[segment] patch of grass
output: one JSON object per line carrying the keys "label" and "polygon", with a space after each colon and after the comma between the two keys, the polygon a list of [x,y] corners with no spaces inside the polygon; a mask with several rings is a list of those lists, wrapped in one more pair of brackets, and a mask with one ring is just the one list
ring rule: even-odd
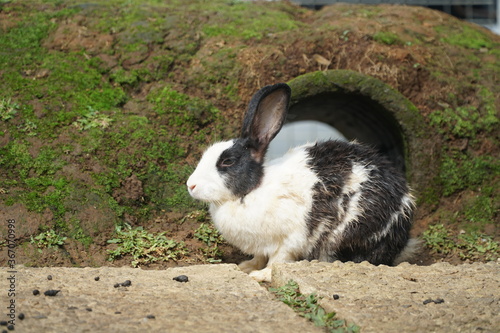
{"label": "patch of grass", "polygon": [[64,245],[67,238],[62,236],[58,234],[52,229],[46,231],[41,233],[35,237],[31,236],[31,244],[35,244],[38,248],[39,252],[44,248],[57,248]]}
{"label": "patch of grass", "polygon": [[498,242],[494,241],[492,237],[475,232],[470,233],[464,232],[455,237],[443,224],[430,225],[422,236],[428,248],[432,251],[446,255],[449,254],[456,254],[463,260],[482,261],[493,261],[500,257],[500,246]]}
{"label": "patch of grass", "polygon": [[318,298],[315,294],[305,295],[299,292],[299,288],[296,282],[291,280],[285,285],[278,288],[270,288],[270,291],[274,293],[278,298],[281,301],[289,306],[301,316],[306,318],[315,324],[316,326],[325,328],[326,332],[353,332],[351,333],[360,332],[360,328],[356,325],[352,324],[348,324],[343,320],[335,319],[335,313],[327,313],[318,303]]}
{"label": "patch of grass", "polygon": [[110,244],[118,244],[117,248],[113,250],[108,250],[109,258],[110,261],[127,255],[131,255],[133,259],[131,265],[135,267],[161,261],[179,260],[187,251],[184,243],[169,239],[165,236],[165,232],[154,234],[149,233],[141,227],[132,229],[130,225],[125,225],[116,227],[116,238],[107,241]]}
{"label": "patch of grass", "polygon": [[206,223],[202,223],[194,232],[194,237],[198,239],[207,245],[207,247],[201,249],[208,262],[221,262],[222,251],[217,247],[221,244],[225,243],[224,238],[219,233],[215,227],[211,224]]}

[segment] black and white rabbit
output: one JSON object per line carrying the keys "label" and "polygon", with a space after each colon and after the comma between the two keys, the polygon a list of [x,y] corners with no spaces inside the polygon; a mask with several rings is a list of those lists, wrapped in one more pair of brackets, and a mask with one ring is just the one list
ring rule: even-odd
{"label": "black and white rabbit", "polygon": [[291,149],[283,157],[264,163],[268,145],[280,130],[286,118],[291,92],[289,85],[280,83],[262,88],[252,97],[245,115],[240,137],[229,141],[216,143],[207,149],[187,183],[188,191],[193,198],[207,202],[214,224],[227,241],[248,254],[253,255],[253,259],[240,264],[240,268],[258,281],[271,281],[271,265],[276,262],[291,262],[304,259],[332,262],[338,260],[391,265],[405,260],[416,244],[409,236],[414,206],[414,201],[403,175],[386,158],[379,155],[370,148],[355,142],[329,141],[307,144]]}

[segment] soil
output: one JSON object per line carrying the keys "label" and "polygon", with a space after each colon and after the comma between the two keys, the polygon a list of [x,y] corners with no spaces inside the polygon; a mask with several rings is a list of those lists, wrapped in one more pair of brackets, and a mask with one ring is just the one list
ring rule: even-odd
{"label": "soil", "polygon": [[[458,95],[470,105],[479,104],[474,92],[465,90],[466,86],[453,86],[444,80],[433,79],[429,67],[442,64],[443,71],[455,81],[468,80],[471,63],[461,61],[455,49],[439,43],[435,26],[464,24],[442,13],[421,8],[401,6],[378,6],[372,14],[368,13],[373,7],[352,7],[345,5],[327,7],[319,12],[304,10],[298,11],[290,5],[290,11],[300,23],[309,26],[314,35],[306,36],[283,33],[244,41],[245,46],[235,56],[241,67],[238,78],[237,97],[230,98],[218,89],[208,89],[202,84],[192,85],[199,71],[204,71],[203,63],[214,60],[218,50],[224,48],[233,49],[242,45],[241,40],[206,37],[200,41],[196,35],[178,36],[174,30],[160,42],[152,42],[145,48],[124,53],[115,46],[128,37],[125,32],[103,32],[94,27],[94,19],[84,11],[60,22],[43,43],[44,48],[59,52],[83,52],[84,56],[99,59],[104,70],[111,72],[119,67],[128,71],[158,65],[151,60],[162,55],[165,48],[178,49],[189,47],[182,44],[184,39],[198,44],[195,55],[187,62],[178,61],[169,68],[170,84],[185,94],[208,101],[222,111],[225,121],[224,136],[230,136],[237,132],[245,104],[258,87],[279,81],[286,81],[307,72],[329,69],[350,69],[379,78],[400,92],[414,103],[424,116],[428,116],[448,94]],[[28,241],[40,228],[54,225],[54,213],[50,208],[41,213],[30,211],[26,206],[16,203],[0,214],[2,221],[13,217],[24,223],[17,231],[18,243],[17,262],[37,266],[121,266],[130,264],[130,257],[108,262],[108,251],[117,246],[106,242],[115,235],[112,213],[95,205],[86,205],[77,214],[84,230],[91,230],[92,243],[88,244],[70,239],[61,247],[40,251]],[[126,212],[121,219],[133,227],[142,226],[151,233],[164,232],[171,238],[185,242],[189,252],[177,261],[155,263],[142,268],[151,269],[198,264],[208,262],[201,250],[207,246],[192,235],[201,222],[185,212],[158,209],[145,220]],[[462,226],[455,223],[449,223],[435,212],[442,211],[460,211],[477,192],[462,191],[420,206],[415,221],[414,235],[419,237],[429,224],[442,223],[457,233]],[[90,174],[105,171],[105,167],[98,161],[110,151],[85,154],[77,146],[64,157],[68,163],[60,172],[74,179],[90,182]],[[153,107],[146,97],[150,91],[163,83],[150,79],[125,88],[131,97],[120,109],[127,113],[154,118]],[[437,142],[446,141],[448,146],[471,150],[473,154],[495,156],[500,153],[495,134],[479,133],[474,142],[462,138],[444,137],[434,133]],[[139,206],[141,202],[150,200],[141,179],[134,173],[120,181],[120,185],[112,190],[112,196],[118,204],[133,204]],[[456,263],[464,262],[455,254],[444,255],[424,249],[416,263],[426,265],[441,261]],[[201,153],[200,147],[212,140],[194,143],[184,134],[186,152],[184,157],[187,164],[194,165]],[[236,263],[247,257],[227,244],[221,244],[222,263]],[[16,25],[20,18],[17,14],[8,13],[5,9],[0,12],[1,29],[5,30]],[[375,32],[389,30],[400,37],[397,42],[387,44],[376,42],[373,37]],[[70,133],[62,134],[53,139],[52,145],[64,145],[80,134],[76,127]],[[499,240],[498,214],[482,231]],[[23,74],[38,81],[52,74],[46,70],[36,68]],[[478,50],[473,54],[486,64],[496,62],[497,58]],[[47,111],[40,101],[32,101],[36,116],[42,119]],[[43,146],[43,141],[32,138],[30,152],[35,157]],[[482,78],[482,83],[490,87],[500,78],[493,76]],[[9,135],[0,136],[0,147],[9,142]],[[222,87],[229,82],[222,77],[214,86]],[[404,43],[404,39],[425,41],[418,43]],[[137,148],[132,146],[127,149],[131,156]],[[498,42],[498,37],[482,32]],[[431,154],[433,147],[423,147]],[[75,193],[75,207],[80,199]],[[135,165],[139,171],[143,165]]]}

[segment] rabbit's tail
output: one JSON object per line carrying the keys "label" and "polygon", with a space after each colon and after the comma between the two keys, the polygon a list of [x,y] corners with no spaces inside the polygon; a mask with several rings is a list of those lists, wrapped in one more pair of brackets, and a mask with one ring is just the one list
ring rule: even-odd
{"label": "rabbit's tail", "polygon": [[393,265],[397,265],[403,262],[408,262],[413,260],[420,251],[421,250],[422,242],[420,239],[416,238],[410,238],[407,243],[405,248],[401,251],[394,261]]}

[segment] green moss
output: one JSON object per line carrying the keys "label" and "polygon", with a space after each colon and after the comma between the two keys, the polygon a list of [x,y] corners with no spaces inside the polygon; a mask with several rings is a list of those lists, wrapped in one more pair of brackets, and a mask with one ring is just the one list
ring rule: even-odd
{"label": "green moss", "polygon": [[401,44],[402,42],[399,37],[399,36],[392,32],[387,32],[382,31],[378,32],[373,35],[373,39],[378,42],[383,44],[390,45],[397,44]]}
{"label": "green moss", "polygon": [[426,188],[419,193],[418,192],[417,201],[417,206],[426,205],[430,205],[428,206],[435,207],[439,202],[439,200],[441,193],[437,184],[439,184],[439,179],[437,176],[438,180],[436,180],[433,185]]}
{"label": "green moss", "polygon": [[[233,123],[222,119],[219,111],[212,103],[228,109],[241,106],[241,94],[253,86],[240,56],[249,44],[263,51],[264,56],[278,49],[284,51],[273,64],[265,57],[263,65],[272,70],[272,76],[286,80],[297,73],[293,66],[302,62],[301,53],[286,47],[300,41],[307,52],[315,52],[314,45],[326,51],[337,34],[344,39],[357,39],[349,27],[327,27],[327,18],[319,14],[319,21],[325,28],[304,22],[312,22],[313,16],[301,16],[302,10],[289,4],[276,2],[263,4],[223,0],[206,1],[156,0],[138,1],[120,0],[92,3],[41,0],[32,2],[12,1],[2,6],[6,21],[0,32],[0,174],[1,201],[9,204],[20,203],[37,214],[49,213],[55,217],[43,231],[53,229],[58,233],[88,245],[97,233],[110,230],[127,214],[144,223],[156,210],[181,211],[204,207],[190,198],[185,188],[185,182],[192,170],[187,161],[194,163],[201,146],[220,137],[221,124]],[[471,138],[470,145],[478,145],[486,133],[494,141],[498,124],[496,104],[497,91],[491,84],[488,88],[478,85],[496,81],[500,68],[493,59],[499,55],[494,42],[466,43],[453,39],[452,30],[439,33],[443,41],[464,48],[446,47],[468,54],[462,58],[450,55],[457,71],[464,67],[456,58],[472,65],[474,72],[462,83],[453,82],[451,69],[438,65],[443,74],[441,82],[454,93],[448,100],[430,100],[428,105],[442,104],[444,108],[434,115],[433,124],[447,138],[451,136]],[[467,202],[460,212],[443,212],[444,217],[477,225],[488,223],[497,208],[495,195],[479,192],[488,182],[487,174],[499,171],[494,160],[468,153],[451,153],[444,149],[444,163],[439,172],[439,182],[447,196],[465,189],[478,192],[478,198]],[[311,80],[302,86],[294,86],[294,95],[315,93],[326,87],[373,97],[379,103],[392,108],[407,137],[425,137],[428,132],[417,109],[384,83],[353,72],[311,74]],[[100,50],[84,47],[77,52],[52,48],[54,31],[63,24],[68,24],[68,31],[80,24],[92,34],[97,33],[95,41],[112,36],[111,46]],[[125,198],[124,193],[127,177],[135,176],[142,182],[143,192],[138,200]],[[378,33],[374,39],[385,44],[401,43],[402,34]],[[370,17],[379,15],[380,8],[369,7],[343,14]],[[104,215],[91,226],[85,217],[90,206]],[[439,202],[439,187],[431,187],[426,194],[427,202]],[[416,152],[413,164],[430,170],[428,174],[437,174]],[[481,39],[466,29],[454,29],[463,37]],[[417,151],[419,141],[408,142],[408,151]],[[436,69],[430,56],[423,70]],[[481,101],[469,103],[470,93],[477,95]],[[488,47],[487,51],[476,52],[478,47]]]}
{"label": "green moss", "polygon": [[478,29],[475,29],[466,25],[463,25],[459,27],[443,26],[439,26],[435,27],[436,32],[437,32],[442,36],[441,41],[445,43],[466,48],[473,49],[488,48],[488,49],[492,48],[494,44],[489,37]]}
{"label": "green moss", "polygon": [[68,224],[68,229],[69,227],[68,233],[69,237],[81,243],[85,246],[87,247],[91,244],[93,243],[93,238],[89,235],[87,231],[84,230],[81,224],[81,221],[74,217],[73,217],[69,219]]}
{"label": "green moss", "polygon": [[443,110],[439,110],[435,111],[429,115],[430,123],[437,128],[440,133],[444,135],[451,134],[456,137],[461,138],[475,138],[479,132],[491,132],[499,123],[499,119],[494,104],[489,103],[480,108],[470,105],[461,106],[454,108],[447,107]]}
{"label": "green moss", "polygon": [[495,216],[500,208],[500,204],[493,195],[488,195],[488,190],[484,191],[484,190],[469,201],[466,205],[463,210],[463,214],[467,222],[468,229],[472,231],[479,231],[483,229],[486,224],[495,224]]}
{"label": "green moss", "polygon": [[167,85],[162,89],[158,89],[151,92],[148,98],[154,105],[153,109],[160,115],[166,118],[168,125],[176,127],[178,131],[184,134],[190,135],[196,130],[204,127],[215,120],[218,116],[219,112],[216,108],[205,101],[197,98],[192,98],[176,91]]}
{"label": "green moss", "polygon": [[154,165],[150,165],[148,172],[144,178],[147,179],[144,190],[147,197],[150,198],[152,204],[158,209],[170,211],[173,210],[186,212],[202,208],[203,204],[192,199],[186,190],[185,183],[192,171],[191,167],[183,165],[183,163],[170,163],[168,170],[162,170]]}
{"label": "green moss", "polygon": [[257,6],[253,3],[237,2],[229,4],[226,2],[219,2],[213,10],[216,11],[216,18],[213,23],[207,24],[201,30],[209,37],[216,37],[220,36],[240,38],[244,40],[253,39],[259,40],[270,34],[297,29],[301,26],[296,20],[287,13],[277,10],[268,10],[267,6],[277,7],[273,4],[266,4],[266,7],[262,6]]}
{"label": "green moss", "polygon": [[482,184],[486,184],[491,181],[492,175],[496,175],[500,174],[500,165],[499,161],[491,156],[482,156],[474,157],[462,152],[445,152],[442,162],[440,173],[440,177],[443,188],[443,195],[448,196],[460,190],[469,189],[474,189]]}
{"label": "green moss", "polygon": [[202,71],[192,73],[190,77],[190,82],[211,93],[218,97],[225,98],[232,100],[239,98],[237,93],[238,87],[238,79],[241,69],[240,65],[237,61],[237,54],[239,49],[229,47],[220,49],[209,57],[205,57],[200,59],[203,67]]}

